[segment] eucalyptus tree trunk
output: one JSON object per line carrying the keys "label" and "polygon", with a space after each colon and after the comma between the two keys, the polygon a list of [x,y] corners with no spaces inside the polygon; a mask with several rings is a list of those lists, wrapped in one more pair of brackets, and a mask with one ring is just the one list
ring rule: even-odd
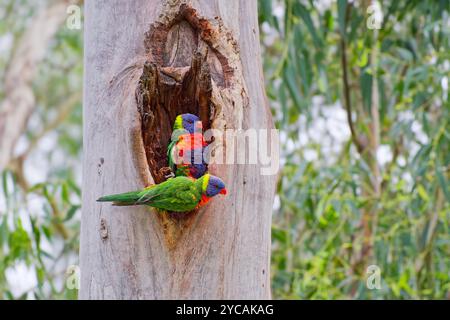
{"label": "eucalyptus tree trunk", "polygon": [[[85,4],[84,142],[83,199],[80,258],[81,270],[80,299],[270,299],[270,233],[271,217],[276,175],[261,176],[259,164],[209,164],[209,172],[225,180],[228,191],[227,197],[216,197],[201,210],[183,214],[157,212],[144,207],[116,207],[95,201],[101,195],[135,190],[165,180],[165,154],[175,116],[184,112],[196,113],[201,117],[205,129],[271,129],[273,125],[265,96],[261,65],[256,1],[221,0],[179,1],[137,0],[133,1],[111,0],[88,0]],[[232,144],[225,141],[225,153],[229,152]],[[219,152],[211,157],[219,157]]]}

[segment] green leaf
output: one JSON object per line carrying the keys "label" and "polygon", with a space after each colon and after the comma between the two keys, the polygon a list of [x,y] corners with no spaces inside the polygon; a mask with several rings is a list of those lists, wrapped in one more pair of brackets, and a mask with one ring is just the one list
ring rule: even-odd
{"label": "green leaf", "polygon": [[270,25],[274,25],[273,15],[272,0],[259,0],[259,22],[261,23],[265,21],[267,21]]}
{"label": "green leaf", "polygon": [[44,183],[40,183],[33,185],[29,190],[29,192],[35,192],[39,190],[43,189],[46,184]]}
{"label": "green leaf", "polygon": [[363,104],[365,108],[366,112],[367,110],[370,115],[371,100],[372,98],[372,85],[373,79],[372,75],[368,73],[367,70],[361,73],[360,82],[362,96],[363,100]]}
{"label": "green leaf", "polygon": [[347,23],[346,22],[347,0],[339,0],[337,1],[338,9],[338,17],[339,29],[342,37],[343,36],[345,40],[346,36],[346,27]]}
{"label": "green leaf", "polygon": [[8,244],[11,251],[11,255],[12,259],[20,259],[25,260],[32,247],[31,246],[31,241],[29,236],[25,229],[23,228],[21,219],[19,218],[16,222],[16,229],[9,234]]}
{"label": "green leaf", "polygon": [[430,199],[427,192],[424,187],[420,184],[418,185],[417,186],[417,190],[420,197],[426,202],[428,202]]}
{"label": "green leaf", "polygon": [[61,194],[63,202],[68,203],[70,203],[69,197],[69,193],[68,186],[66,183],[63,183],[61,187]]}
{"label": "green leaf", "polygon": [[396,50],[398,54],[400,59],[403,61],[409,62],[413,60],[413,53],[410,53],[412,52],[408,50],[400,47],[399,46]]}
{"label": "green leaf", "polygon": [[286,231],[275,227],[272,227],[272,235],[274,238],[282,243],[287,243],[287,236]]}
{"label": "green leaf", "polygon": [[68,221],[74,216],[78,209],[80,209],[81,206],[79,205],[72,205],[68,211],[66,216],[63,221],[64,222]]}
{"label": "green leaf", "polygon": [[285,67],[284,79],[291,97],[292,98],[297,110],[300,111],[302,110],[302,97],[300,96],[299,89],[296,78],[295,70],[292,68]]}
{"label": "green leaf", "polygon": [[5,169],[2,173],[2,187],[5,198],[8,199],[9,197],[8,179],[8,174],[10,173],[6,170]]}
{"label": "green leaf", "polygon": [[309,12],[304,5],[299,2],[296,2],[293,8],[293,10],[296,15],[301,17],[310,33],[313,40],[314,45],[318,48],[321,48],[323,44],[314,25],[313,20],[312,20]]}
{"label": "green leaf", "polygon": [[80,198],[81,196],[81,190],[72,179],[69,179],[65,182],[70,186],[71,190],[73,190]]}
{"label": "green leaf", "polygon": [[0,226],[0,247],[5,243],[7,242],[9,231],[7,223],[7,217],[6,215],[2,217],[2,223]]}
{"label": "green leaf", "polygon": [[438,163],[437,161],[435,170],[438,180],[439,184],[444,194],[447,201],[448,202],[450,203],[450,193],[448,187],[448,182],[446,178],[444,176],[442,172],[442,170],[439,162]]}
{"label": "green leaf", "polygon": [[42,268],[36,268],[36,272],[39,286],[40,285],[42,285],[45,279],[45,270]]}

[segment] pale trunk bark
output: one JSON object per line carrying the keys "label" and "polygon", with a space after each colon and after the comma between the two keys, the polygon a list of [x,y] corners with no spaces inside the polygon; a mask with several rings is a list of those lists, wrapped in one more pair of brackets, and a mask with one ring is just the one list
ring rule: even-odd
{"label": "pale trunk bark", "polygon": [[[81,275],[80,299],[270,299],[270,224],[276,177],[260,175],[260,165],[210,165],[210,172],[223,178],[229,191],[226,197],[216,197],[204,208],[185,219],[169,214],[161,214],[143,207],[116,207],[95,201],[100,195],[136,190],[159,179],[156,171],[148,167],[153,151],[148,149],[155,137],[142,137],[140,130],[144,127],[138,109],[150,105],[143,92],[150,87],[143,78],[143,65],[148,59],[152,44],[145,41],[151,24],[158,26],[180,8],[179,1],[136,0],[131,1],[109,1],[89,0],[85,5],[84,139],[83,204],[80,253]],[[208,52],[220,60],[223,75],[218,75],[211,69],[212,87],[211,102],[215,107],[210,125],[214,128],[272,128],[273,124],[265,96],[261,65],[256,0],[204,0],[191,2],[189,7],[198,11],[194,14],[188,9],[185,16],[212,48]],[[203,17],[212,22],[212,35],[203,28],[206,22],[197,17]],[[197,100],[198,107],[203,108],[205,103]],[[209,116],[201,108],[202,119]],[[177,52],[190,45],[182,44]],[[187,31],[190,27],[182,26],[180,30]],[[236,46],[230,36],[236,40]]]}

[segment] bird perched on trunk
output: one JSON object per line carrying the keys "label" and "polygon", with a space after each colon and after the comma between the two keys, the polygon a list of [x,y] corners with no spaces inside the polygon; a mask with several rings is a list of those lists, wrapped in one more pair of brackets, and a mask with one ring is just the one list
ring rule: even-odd
{"label": "bird perched on trunk", "polygon": [[159,184],[148,187],[142,190],[137,191],[111,195],[101,197],[96,201],[103,202],[113,202],[113,205],[121,206],[146,205],[156,208],[168,211],[181,212],[188,212],[194,209],[199,208],[204,205],[213,197],[218,194],[226,194],[226,190],[224,182],[219,178],[210,174],[206,174],[198,179],[194,179],[181,176],[173,178]]}
{"label": "bird perched on trunk", "polygon": [[186,176],[198,179],[207,172],[207,166],[203,156],[207,142],[205,141],[201,132],[202,128],[202,123],[198,117],[192,114],[184,114],[178,115],[173,126],[173,132],[171,141],[168,147],[167,154],[169,165],[175,176]]}

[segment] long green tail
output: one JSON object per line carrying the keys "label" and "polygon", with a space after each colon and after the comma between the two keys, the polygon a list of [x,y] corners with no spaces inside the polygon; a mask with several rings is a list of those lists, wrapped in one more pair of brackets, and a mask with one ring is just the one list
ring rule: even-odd
{"label": "long green tail", "polygon": [[141,199],[139,195],[141,191],[132,191],[134,192],[130,192],[118,194],[109,195],[101,197],[96,201],[101,202],[113,202],[113,205],[124,206],[131,205],[135,205],[138,200]]}

